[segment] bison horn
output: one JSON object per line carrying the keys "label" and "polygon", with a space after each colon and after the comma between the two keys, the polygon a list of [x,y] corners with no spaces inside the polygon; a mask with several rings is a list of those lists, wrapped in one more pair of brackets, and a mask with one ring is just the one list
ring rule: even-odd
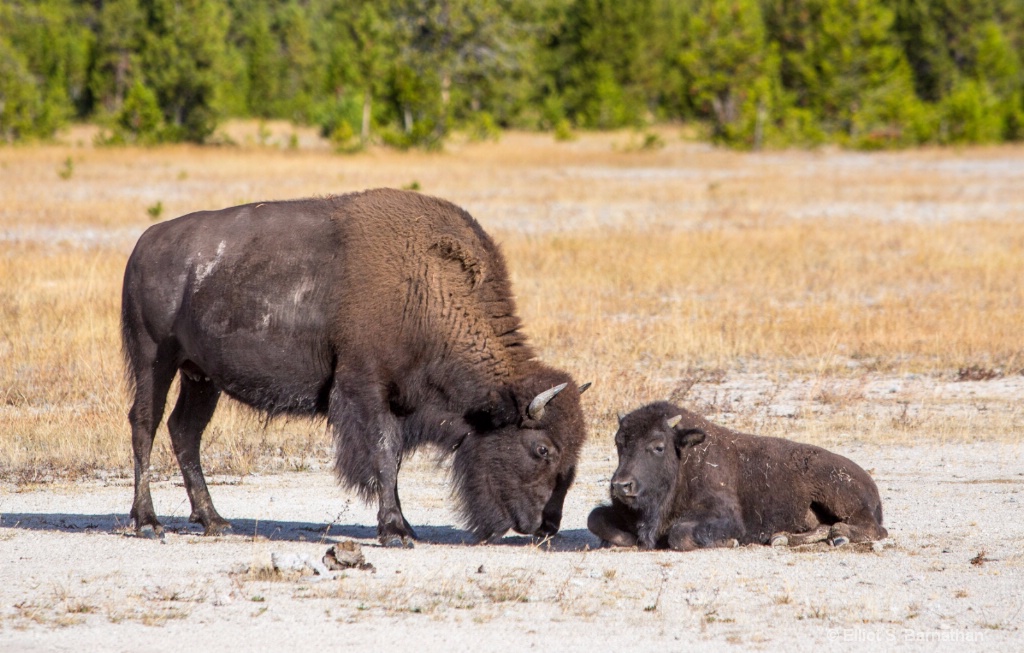
{"label": "bison horn", "polygon": [[621,412],[617,412],[617,419],[619,424],[621,425],[624,420],[626,416],[626,414]]}
{"label": "bison horn", "polygon": [[667,419],[666,421],[669,427],[674,429],[678,425],[682,419],[682,415],[681,414]]}
{"label": "bison horn", "polygon": [[585,391],[591,387],[592,383],[593,382],[588,382],[579,386],[578,391],[581,396]]}
{"label": "bison horn", "polygon": [[568,383],[563,383],[547,390],[537,395],[530,403],[527,412],[528,416],[532,419],[538,421],[542,418],[546,405],[559,393],[567,387]]}

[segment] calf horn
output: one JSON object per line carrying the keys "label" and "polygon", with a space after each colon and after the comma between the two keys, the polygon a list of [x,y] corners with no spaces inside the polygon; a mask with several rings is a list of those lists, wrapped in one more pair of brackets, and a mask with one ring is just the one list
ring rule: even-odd
{"label": "calf horn", "polygon": [[527,412],[530,419],[539,421],[543,416],[546,405],[559,393],[567,387],[568,383],[563,383],[547,390],[539,394],[533,399],[529,405]]}

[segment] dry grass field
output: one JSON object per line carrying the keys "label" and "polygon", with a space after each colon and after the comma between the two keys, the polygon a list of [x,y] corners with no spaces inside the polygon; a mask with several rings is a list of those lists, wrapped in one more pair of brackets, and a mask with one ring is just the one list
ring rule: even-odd
{"label": "dry grass field", "polygon": [[[977,527],[985,511],[1019,509],[1021,436],[1024,424],[1024,147],[863,154],[836,151],[739,154],[688,141],[675,131],[661,132],[664,147],[648,150],[634,133],[589,135],[561,144],[544,135],[508,134],[496,143],[453,143],[445,152],[333,154],[311,131],[240,123],[226,127],[234,146],[97,149],[87,128],[74,129],[60,145],[0,148],[0,497],[0,525],[29,524],[0,530],[3,564],[22,559],[37,589],[0,604],[0,645],[10,633],[97,623],[190,628],[218,622],[222,602],[238,626],[276,612],[271,599],[324,609],[328,622],[345,622],[357,644],[381,645],[383,631],[421,618],[427,650],[449,641],[446,623],[466,623],[502,651],[523,628],[535,645],[544,635],[626,614],[622,631],[593,630],[589,638],[627,645],[629,628],[659,627],[651,642],[713,641],[722,646],[771,647],[775,638],[741,632],[746,619],[831,628],[848,630],[866,624],[893,629],[977,628],[1010,651],[1022,612],[1019,512],[999,533]],[[154,488],[159,514],[171,513],[168,543],[177,557],[218,560],[206,581],[173,579],[145,540],[107,537],[91,556],[147,558],[147,580],[127,591],[115,571],[48,576],[38,547],[53,546],[43,535],[117,530],[130,507],[130,442],[118,331],[121,274],[136,239],[149,224],[193,211],[253,201],[341,193],[379,186],[415,187],[466,207],[503,246],[527,332],[542,358],[595,385],[584,397],[591,439],[567,510],[565,555],[555,559],[536,545],[465,548],[446,505],[445,486],[430,457],[417,457],[403,473],[414,488],[403,494],[415,524],[426,523],[427,542],[413,553],[376,550],[377,580],[315,584],[233,569],[231,561],[263,560],[276,535],[259,535],[266,520],[291,549],[337,514],[345,534],[372,544],[373,511],[350,506],[327,472],[331,451],[322,424],[296,419],[270,422],[224,400],[203,442],[203,462],[214,479],[214,501],[249,534],[205,541],[183,524],[188,511],[165,429],[158,433],[153,465],[165,481]],[[697,557],[594,551],[582,525],[615,466],[612,439],[617,413],[667,397],[736,428],[830,446],[856,459],[879,479],[895,544],[882,555],[851,552],[823,572],[819,552],[710,552]],[[900,573],[927,578],[928,591],[878,600],[866,586],[840,598],[819,585],[842,584],[847,563],[864,577]],[[952,557],[977,579],[934,585]],[[115,639],[84,639],[111,649],[133,648],[134,630]],[[702,576],[688,576],[687,559],[729,570]],[[936,598],[962,608],[956,622],[937,617]],[[944,486],[950,460],[963,461],[953,474],[960,486]],[[265,645],[296,643],[270,628]],[[292,497],[293,485],[308,483],[317,493]],[[89,493],[104,507],[73,508]],[[718,584],[736,564],[739,583]],[[826,643],[825,631],[798,643]],[[34,650],[25,636],[11,650]],[[984,602],[1008,603],[1005,615]]]}
{"label": "dry grass field", "polygon": [[[335,156],[306,131],[289,148],[290,128],[273,124],[257,138],[255,125],[229,125],[236,148],[94,149],[87,129],[71,132],[66,145],[0,150],[0,472],[19,483],[100,471],[125,473],[129,458],[117,323],[122,269],[137,236],[154,220],[251,201],[341,193],[375,186],[415,186],[466,207],[504,246],[527,331],[544,358],[595,384],[587,403],[594,438],[607,441],[615,413],[659,397],[682,398],[743,374],[759,373],[778,391],[794,379],[809,380],[806,399],[828,411],[814,419],[767,420],[763,406],[703,407],[742,426],[824,442],[850,438],[884,442],[1016,440],[1022,409],[980,410],[971,419],[954,423],[928,403],[945,401],[941,393],[894,402],[891,411],[866,411],[865,385],[878,376],[939,380],[1020,376],[1024,365],[1024,148],[867,154],[833,152],[731,153],[684,141],[666,132],[664,149],[641,151],[635,134],[593,135],[565,144],[541,135],[508,135],[496,144],[456,144],[441,154],[371,152],[355,156]],[[263,423],[225,403],[206,440],[204,456],[213,472],[242,474],[257,469],[305,468],[328,449],[318,426]],[[172,472],[173,460],[162,437],[157,465]],[[912,402],[914,429],[898,423]],[[847,417],[869,414],[853,426]]]}

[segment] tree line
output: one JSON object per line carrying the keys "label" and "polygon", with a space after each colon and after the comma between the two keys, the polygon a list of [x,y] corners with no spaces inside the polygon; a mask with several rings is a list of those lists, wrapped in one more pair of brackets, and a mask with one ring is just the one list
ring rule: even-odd
{"label": "tree line", "polygon": [[51,137],[71,120],[101,124],[104,143],[205,142],[225,117],[273,118],[318,125],[341,148],[356,149],[372,141],[400,147],[437,147],[455,129],[484,139],[506,128],[550,130],[563,137],[575,129],[605,129],[685,121],[701,125],[711,140],[743,148],[830,143],[862,148],[900,147],[928,143],[989,143],[1024,139],[1024,1],[1010,0],[4,0],[0,5],[0,143]]}

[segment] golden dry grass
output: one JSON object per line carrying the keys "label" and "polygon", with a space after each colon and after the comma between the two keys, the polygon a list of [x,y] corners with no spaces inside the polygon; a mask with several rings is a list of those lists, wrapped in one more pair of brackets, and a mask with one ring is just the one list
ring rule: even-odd
{"label": "golden dry grass", "polygon": [[[1024,370],[1024,147],[872,154],[832,152],[733,153],[685,142],[673,131],[663,133],[664,149],[634,152],[635,134],[590,135],[566,144],[541,135],[510,134],[496,144],[457,143],[438,154],[373,151],[354,156],[335,156],[306,131],[299,134],[299,150],[287,148],[291,127],[273,124],[269,145],[256,145],[253,125],[229,125],[238,146],[213,148],[93,149],[86,128],[71,133],[64,145],[0,149],[0,475],[20,483],[99,470],[129,471],[130,451],[117,324],[122,268],[138,234],[154,220],[249,201],[288,198],[412,184],[464,206],[503,243],[528,334],[544,358],[595,384],[585,401],[593,432],[606,441],[616,412],[674,394],[685,398],[688,382],[751,372],[813,379],[816,404],[839,409],[779,422],[750,407],[743,425],[823,443],[845,437],[893,441],[1018,438],[1021,409],[1005,406],[954,424],[924,397],[908,411],[855,421],[871,398],[832,379],[915,373],[948,379],[970,365],[1003,377]],[[328,446],[321,426],[297,420],[264,426],[253,414],[224,402],[203,443],[208,471],[238,474],[265,468],[303,469],[326,462]],[[162,435],[155,465],[166,473],[175,469]]]}

